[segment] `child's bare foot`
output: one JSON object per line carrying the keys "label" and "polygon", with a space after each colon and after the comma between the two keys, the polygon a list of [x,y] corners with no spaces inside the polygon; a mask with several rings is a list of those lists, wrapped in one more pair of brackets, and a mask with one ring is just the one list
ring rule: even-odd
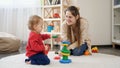
{"label": "child's bare foot", "polygon": [[25,63],[30,64],[31,64],[31,63],[30,59],[25,59]]}
{"label": "child's bare foot", "polygon": [[27,61],[24,63],[31,64],[31,61]]}

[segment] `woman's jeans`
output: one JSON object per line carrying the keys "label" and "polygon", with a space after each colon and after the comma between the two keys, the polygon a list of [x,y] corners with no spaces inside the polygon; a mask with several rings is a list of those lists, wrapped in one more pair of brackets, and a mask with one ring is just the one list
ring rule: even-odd
{"label": "woman's jeans", "polygon": [[85,43],[80,46],[79,48],[77,47],[71,50],[69,51],[71,51],[71,55],[78,56],[85,54],[84,53],[88,48],[86,41]]}

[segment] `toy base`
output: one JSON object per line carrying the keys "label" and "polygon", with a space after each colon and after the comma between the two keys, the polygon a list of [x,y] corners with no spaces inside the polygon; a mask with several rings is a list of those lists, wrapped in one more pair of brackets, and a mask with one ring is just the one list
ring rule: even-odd
{"label": "toy base", "polygon": [[71,63],[71,59],[66,60],[62,60],[62,59],[58,62],[66,64],[67,63]]}

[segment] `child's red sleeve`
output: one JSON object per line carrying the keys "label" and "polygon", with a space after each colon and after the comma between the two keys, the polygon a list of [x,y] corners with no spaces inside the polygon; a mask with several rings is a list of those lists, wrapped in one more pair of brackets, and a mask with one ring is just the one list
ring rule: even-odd
{"label": "child's red sleeve", "polygon": [[41,34],[42,40],[49,39],[51,37],[50,34]]}

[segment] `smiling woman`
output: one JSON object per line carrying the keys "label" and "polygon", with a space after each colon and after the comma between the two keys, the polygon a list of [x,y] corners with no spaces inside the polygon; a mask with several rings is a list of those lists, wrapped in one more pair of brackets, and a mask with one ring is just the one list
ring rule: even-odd
{"label": "smiling woman", "polygon": [[68,48],[71,52],[71,55],[78,56],[83,55],[86,50],[87,52],[87,49],[90,53],[91,55],[91,40],[89,36],[88,26],[89,28],[88,24],[89,25],[87,20],[84,18],[80,16],[80,14],[79,9],[75,6],[69,6],[65,11],[65,20],[63,24],[62,25],[62,36],[61,36],[63,40],[71,41],[69,42],[71,43],[68,47]]}

